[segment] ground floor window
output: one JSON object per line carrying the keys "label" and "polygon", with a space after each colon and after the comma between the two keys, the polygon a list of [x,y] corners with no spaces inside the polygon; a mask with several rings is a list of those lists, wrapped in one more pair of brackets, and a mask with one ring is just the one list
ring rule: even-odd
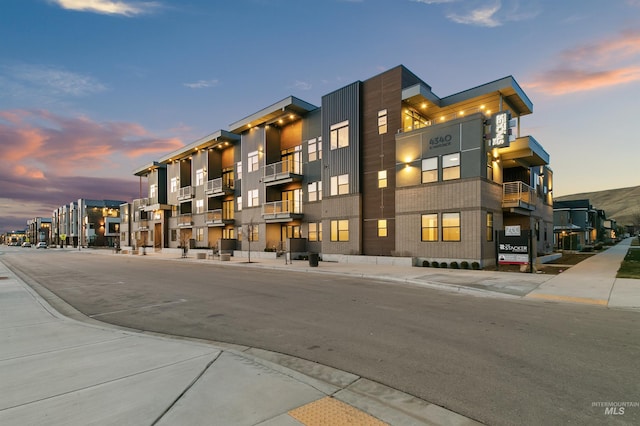
{"label": "ground floor window", "polygon": [[487,212],[486,217],[486,240],[489,242],[493,241],[494,230],[493,213],[491,212]]}
{"label": "ground floor window", "polygon": [[438,214],[424,214],[421,218],[421,241],[438,241]]}
{"label": "ground floor window", "polygon": [[331,228],[331,241],[336,242],[342,242],[349,241],[349,220],[333,220],[330,222]]}
{"label": "ground floor window", "polygon": [[171,235],[171,241],[173,242],[177,241],[177,230],[173,229],[172,229],[170,233]]}
{"label": "ground floor window", "polygon": [[442,213],[442,241],[460,241],[461,232],[460,217],[460,213]]}
{"label": "ground floor window", "polygon": [[388,233],[387,224],[387,220],[385,219],[381,219],[377,221],[378,238],[379,237],[387,237]]}
{"label": "ground floor window", "polygon": [[196,228],[196,240],[197,242],[201,242],[204,241],[204,228]]}
{"label": "ground floor window", "polygon": [[309,223],[308,239],[312,242],[321,242],[322,240],[322,223]]}
{"label": "ground floor window", "polygon": [[235,229],[233,228],[225,228],[224,230],[223,228],[222,237],[224,239],[235,239]]}

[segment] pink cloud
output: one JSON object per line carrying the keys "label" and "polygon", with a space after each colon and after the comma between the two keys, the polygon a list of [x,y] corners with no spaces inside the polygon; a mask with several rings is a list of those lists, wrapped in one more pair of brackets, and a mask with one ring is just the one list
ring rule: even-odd
{"label": "pink cloud", "polygon": [[2,111],[0,115],[0,155],[11,161],[28,161],[34,164],[40,164],[45,170],[54,170],[61,174],[68,174],[63,171],[78,168],[88,168],[95,170],[111,168],[122,156],[132,159],[151,154],[162,154],[179,148],[184,145],[178,138],[157,138],[137,123],[109,122],[96,122],[84,117],[61,117],[46,111]]}
{"label": "pink cloud", "polygon": [[534,77],[533,81],[523,84],[527,88],[536,89],[554,96],[571,93],[588,91],[627,84],[640,81],[640,66],[636,65],[640,56],[640,31],[630,30],[621,33],[616,37],[585,44],[563,51],[558,57],[556,65]]}

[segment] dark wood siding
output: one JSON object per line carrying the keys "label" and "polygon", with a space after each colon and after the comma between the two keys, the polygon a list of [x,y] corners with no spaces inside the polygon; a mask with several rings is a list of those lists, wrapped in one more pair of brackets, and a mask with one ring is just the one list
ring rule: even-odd
{"label": "dark wood siding", "polygon": [[[395,250],[395,136],[398,129],[402,128],[401,122],[402,112],[401,92],[406,80],[412,80],[411,75],[407,77],[403,75],[406,70],[402,67],[397,67],[363,82],[362,134],[361,155],[363,210],[363,255],[380,255],[387,256],[392,255]],[[380,135],[378,128],[378,112],[387,109],[387,133]],[[378,237],[378,219],[387,219],[387,237]],[[378,171],[387,170],[387,188],[378,188]]]}

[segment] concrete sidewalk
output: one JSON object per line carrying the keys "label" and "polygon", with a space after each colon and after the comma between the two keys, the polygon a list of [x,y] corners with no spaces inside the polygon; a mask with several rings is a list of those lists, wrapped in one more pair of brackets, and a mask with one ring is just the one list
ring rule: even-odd
{"label": "concrete sidewalk", "polygon": [[562,273],[545,282],[526,296],[528,298],[598,305],[614,308],[635,309],[640,309],[640,280],[616,278],[617,271],[629,248],[633,238],[628,238],[612,247],[573,266]]}
{"label": "concrete sidewalk", "polygon": [[473,425],[478,423],[440,407],[354,375],[310,362],[253,348],[217,345],[132,332],[114,327],[90,324],[70,319],[58,313],[40,296],[20,280],[0,262],[0,424],[9,426],[18,425],[244,425],[285,426],[331,424],[374,425],[419,425],[424,424]]}

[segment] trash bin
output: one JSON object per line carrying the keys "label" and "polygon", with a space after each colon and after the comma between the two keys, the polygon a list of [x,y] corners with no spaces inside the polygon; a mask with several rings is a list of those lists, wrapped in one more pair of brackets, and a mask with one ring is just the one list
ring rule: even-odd
{"label": "trash bin", "polygon": [[309,261],[309,266],[312,267],[318,267],[319,258],[319,254],[317,253],[309,253],[309,257],[308,255]]}

